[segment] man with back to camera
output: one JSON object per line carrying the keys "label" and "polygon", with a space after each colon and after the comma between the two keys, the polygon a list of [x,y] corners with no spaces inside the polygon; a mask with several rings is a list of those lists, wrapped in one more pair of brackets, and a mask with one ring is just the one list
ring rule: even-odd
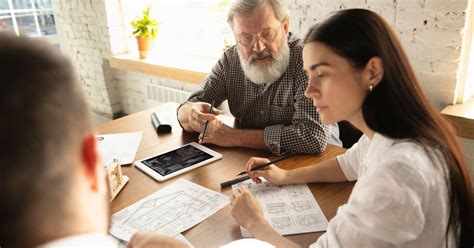
{"label": "man with back to camera", "polygon": [[[117,247],[117,245],[107,234],[110,218],[109,197],[104,167],[100,164],[96,146],[96,137],[91,123],[88,105],[81,87],[75,76],[71,63],[57,50],[48,44],[40,41],[0,32],[0,73],[2,77],[0,96],[1,129],[0,171],[0,247],[94,247]],[[127,247],[149,247],[156,245],[163,247],[187,247],[175,239],[148,233],[137,233],[132,238]]]}
{"label": "man with back to camera", "polygon": [[[289,32],[289,19],[288,10],[283,0],[237,0],[232,3],[228,16],[228,22],[238,43],[226,51],[204,81],[202,89],[194,93],[190,97],[178,110],[178,119],[184,130],[189,131],[203,132],[206,121],[210,123],[204,139],[200,134],[200,142],[229,147],[247,147],[267,149],[276,154],[293,153],[318,153],[323,151],[328,143],[341,146],[337,125],[328,126],[322,125],[310,99],[303,96],[308,82],[303,69],[301,41]],[[211,101],[218,107],[224,100],[228,100],[230,111],[238,122],[240,129],[229,127],[215,117],[221,113],[216,108],[209,113]]]}

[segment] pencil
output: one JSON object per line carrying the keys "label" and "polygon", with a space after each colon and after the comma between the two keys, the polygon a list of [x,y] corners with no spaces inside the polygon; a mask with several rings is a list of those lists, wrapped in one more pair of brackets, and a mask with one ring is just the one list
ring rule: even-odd
{"label": "pencil", "polygon": [[[209,121],[206,121],[202,135],[201,143],[203,143],[205,138],[206,133],[208,126]],[[212,111],[215,101],[213,100],[210,107],[209,114],[213,113],[212,112]]]}
{"label": "pencil", "polygon": [[235,184],[249,179],[251,178],[248,176],[242,176],[244,177],[240,177],[232,180],[226,181],[220,184],[221,188],[224,188]]}
{"label": "pencil", "polygon": [[[260,170],[274,163],[276,163],[289,158],[290,157],[292,156],[284,156],[269,162],[255,167],[250,170],[250,171],[259,170]],[[246,171],[243,171],[237,175],[242,175],[248,172]]]}

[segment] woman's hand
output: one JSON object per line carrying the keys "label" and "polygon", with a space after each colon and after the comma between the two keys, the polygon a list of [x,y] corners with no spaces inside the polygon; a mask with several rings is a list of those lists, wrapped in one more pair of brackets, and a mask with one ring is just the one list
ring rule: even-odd
{"label": "woman's hand", "polygon": [[263,177],[269,182],[274,185],[280,185],[289,184],[288,175],[288,171],[279,168],[273,164],[266,167],[260,170],[251,171],[251,169],[257,166],[270,162],[270,160],[263,158],[255,157],[251,157],[246,164],[246,170],[251,178],[255,183],[261,183],[261,179],[258,177]]}
{"label": "woman's hand", "polygon": [[184,248],[189,246],[171,237],[166,236],[148,232],[140,232],[135,233],[127,244],[127,248],[151,248],[155,247],[166,248]]}
{"label": "woman's hand", "polygon": [[231,203],[231,213],[234,218],[238,224],[242,226],[248,230],[252,233],[262,225],[269,225],[264,218],[263,211],[260,204],[257,200],[248,189],[247,185],[240,185],[234,193],[234,199]]}
{"label": "woman's hand", "polygon": [[262,208],[259,202],[252,194],[246,185],[240,185],[234,193],[235,199],[231,203],[231,213],[232,215],[239,225],[245,228],[257,239],[268,242],[276,247],[300,247],[300,246],[287,239],[274,230],[269,223],[265,220]]}

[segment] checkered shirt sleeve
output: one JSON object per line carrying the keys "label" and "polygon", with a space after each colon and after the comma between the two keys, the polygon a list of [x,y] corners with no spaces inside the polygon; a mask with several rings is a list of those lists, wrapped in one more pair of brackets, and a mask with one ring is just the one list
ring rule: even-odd
{"label": "checkered shirt sleeve", "polygon": [[288,39],[290,50],[290,62],[286,72],[276,81],[268,84],[258,85],[250,81],[245,75],[242,69],[238,55],[237,47],[235,46],[227,50],[212,69],[211,73],[204,80],[201,89],[191,95],[187,101],[192,102],[201,101],[210,103],[214,100],[217,107],[225,100],[228,100],[230,112],[238,120],[239,128],[248,129],[264,129],[264,142],[269,150],[275,154],[296,153],[320,153],[325,149],[330,135],[329,126],[321,124],[318,113],[316,112],[311,100],[303,96],[307,85],[307,77],[303,71],[302,52],[302,42],[290,33]]}

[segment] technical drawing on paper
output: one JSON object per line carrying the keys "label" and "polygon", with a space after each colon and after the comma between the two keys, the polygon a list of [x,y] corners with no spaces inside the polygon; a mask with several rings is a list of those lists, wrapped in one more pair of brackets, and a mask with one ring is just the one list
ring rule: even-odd
{"label": "technical drawing on paper", "polygon": [[320,218],[322,217],[314,214],[309,214],[307,215],[303,215],[297,216],[297,221],[300,225],[305,226],[317,225],[317,224],[322,222],[325,221]]}
{"label": "technical drawing on paper", "polygon": [[[328,222],[317,202],[306,184],[296,185],[274,186],[264,180],[261,184],[255,184],[250,179],[239,184],[233,186],[234,191],[240,185],[244,184],[248,186],[250,190],[261,203],[265,218],[272,226],[276,230],[283,235],[323,231],[327,229]],[[250,233],[241,227],[243,237],[251,237]]]}
{"label": "technical drawing on paper", "polygon": [[291,218],[289,217],[277,217],[275,218],[271,218],[270,221],[271,224],[274,228],[279,229],[287,228],[292,225],[291,221]]}
{"label": "technical drawing on paper", "polygon": [[272,203],[266,204],[266,208],[269,213],[283,213],[285,210],[285,203],[281,202],[277,202],[279,203]]}
{"label": "technical drawing on paper", "polygon": [[292,202],[291,205],[292,209],[299,212],[307,210],[311,208],[311,203],[307,201],[298,201],[296,202]]}
{"label": "technical drawing on paper", "polygon": [[174,183],[150,195],[136,203],[113,215],[110,233],[115,236],[123,240],[128,240],[137,230],[144,231],[155,232],[163,235],[174,236],[184,231],[201,222],[228,204],[229,200],[227,196],[213,191],[183,179],[179,179]]}

